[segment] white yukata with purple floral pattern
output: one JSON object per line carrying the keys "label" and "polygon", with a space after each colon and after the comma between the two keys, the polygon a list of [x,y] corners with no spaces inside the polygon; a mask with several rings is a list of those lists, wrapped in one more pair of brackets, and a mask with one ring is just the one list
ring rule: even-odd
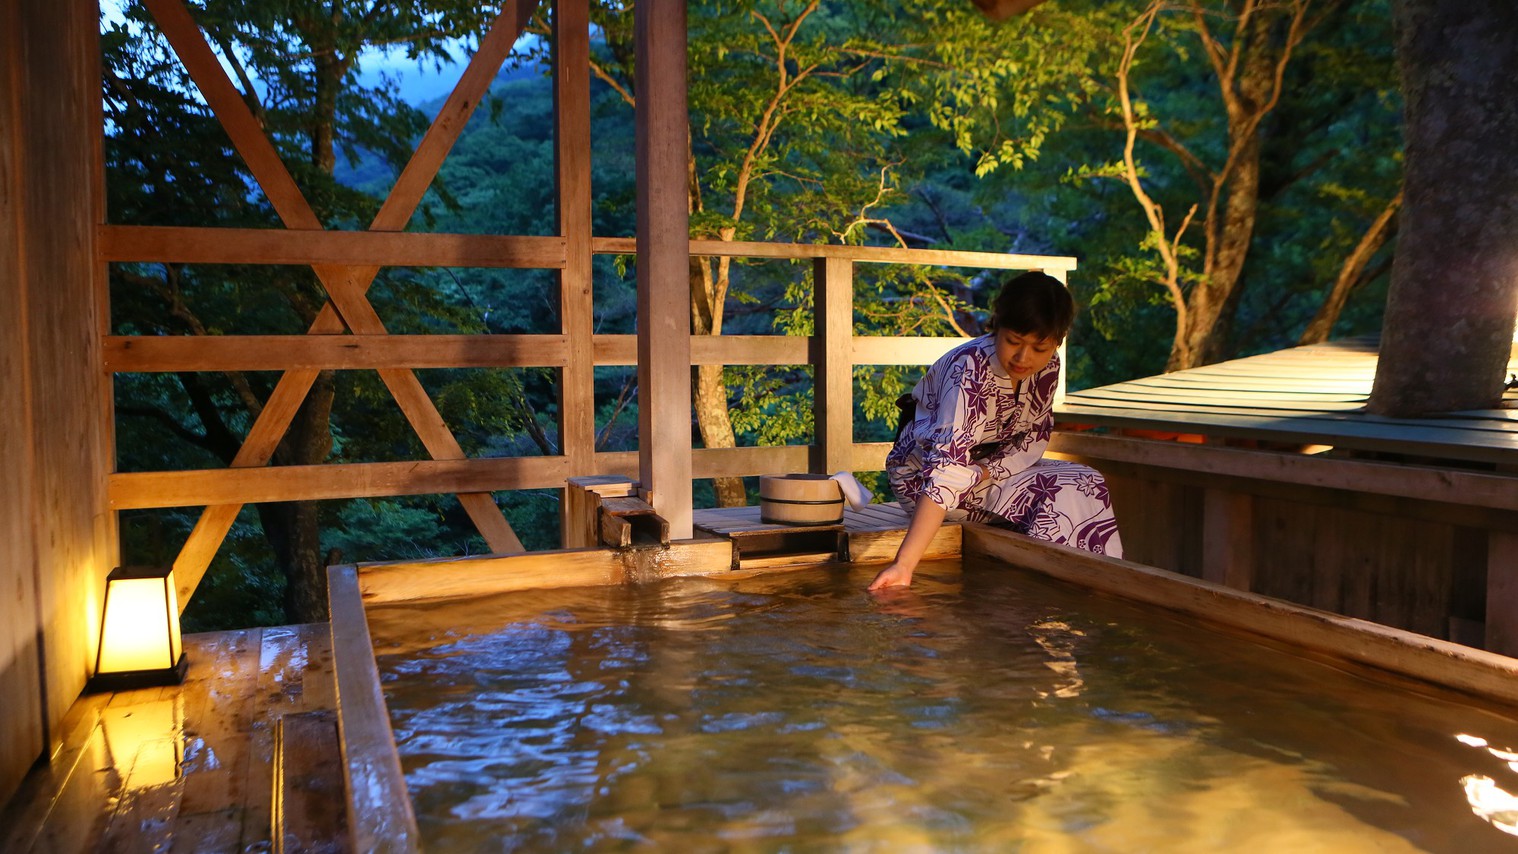
{"label": "white yukata with purple floral pattern", "polygon": [[[986,334],[957,347],[935,362],[912,391],[917,404],[914,418],[906,424],[887,458],[886,467],[895,494],[909,514],[924,495],[947,510],[949,519],[964,519],[1007,527],[1035,537],[1115,557],[1122,557],[1121,541],[1105,481],[1096,469],[1070,462],[1041,459],[1053,430],[1052,406],[1061,368],[1057,353],[1043,369],[1023,381],[1015,381],[997,361],[993,336]],[[977,484],[978,472],[972,461],[988,466],[991,477]],[[989,445],[990,454],[972,460],[972,448]]]}

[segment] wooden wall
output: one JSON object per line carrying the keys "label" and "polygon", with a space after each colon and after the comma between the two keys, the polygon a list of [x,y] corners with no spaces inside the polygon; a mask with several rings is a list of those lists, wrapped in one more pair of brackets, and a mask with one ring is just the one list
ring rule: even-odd
{"label": "wooden wall", "polygon": [[94,246],[98,193],[99,90],[96,5],[90,0],[9,0],[0,6],[0,491],[0,703],[0,801],[9,798],[27,769],[57,741],[56,726],[80,692],[92,665],[103,577],[112,564],[114,531],[105,496],[109,434],[101,360]]}
{"label": "wooden wall", "polygon": [[[1370,478],[1355,486],[1362,469],[1379,475],[1389,464],[1295,457],[1298,484],[1266,477],[1276,466],[1262,464],[1260,452],[1229,453],[1228,449],[1089,437],[1055,440],[1056,455],[1085,462],[1101,470],[1108,480],[1128,559],[1259,594],[1510,655],[1518,652],[1512,640],[1513,607],[1502,594],[1505,532],[1518,528],[1518,480],[1513,480],[1510,497],[1479,495],[1496,475],[1408,466],[1408,481],[1432,475],[1453,485],[1438,501],[1387,493]],[[1235,469],[1257,468],[1260,477],[1221,473],[1212,467],[1234,456],[1244,460]],[[1461,482],[1472,482],[1470,505],[1455,503]],[[1314,485],[1311,481],[1336,481],[1342,488]],[[1313,470],[1327,466],[1325,477]]]}

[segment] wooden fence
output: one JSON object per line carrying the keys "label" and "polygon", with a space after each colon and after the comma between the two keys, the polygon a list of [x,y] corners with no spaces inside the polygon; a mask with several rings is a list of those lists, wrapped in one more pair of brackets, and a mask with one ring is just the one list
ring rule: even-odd
{"label": "wooden fence", "polygon": [[[589,352],[592,366],[636,365],[637,335],[591,334],[588,349],[570,330],[590,328],[589,301],[561,301],[564,332],[557,334],[485,335],[389,335],[380,327],[348,335],[339,330],[301,335],[107,336],[102,344],[107,372],[281,371],[301,379],[322,370],[378,370],[423,438],[446,437],[428,444],[431,460],[292,466],[265,465],[279,434],[255,425],[247,442],[259,444],[258,454],[245,453],[228,469],[115,473],[108,478],[110,507],[120,510],[204,506],[221,536],[192,536],[176,565],[187,600],[241,506],[246,503],[450,493],[485,496],[503,490],[562,488],[569,477],[598,474],[638,475],[637,452],[599,452],[578,460],[569,455],[466,459],[420,386],[404,379],[421,368],[557,368],[566,407],[559,424],[561,448],[594,447],[594,418],[576,417],[574,406],[593,411],[592,371],[574,371],[576,352]],[[813,445],[694,449],[691,473],[698,478],[744,476],[781,471],[880,470],[889,444],[854,442],[854,365],[928,365],[960,338],[857,336],[853,334],[853,277],[856,264],[895,264],[982,269],[1039,269],[1063,279],[1076,261],[1063,257],[849,246],[691,241],[691,255],[803,261],[813,265],[816,287],[814,336],[754,335],[693,336],[691,363],[734,365],[811,365],[815,372],[815,441]],[[328,270],[371,270],[380,265],[565,269],[564,239],[470,235],[108,226],[101,231],[101,262],[304,264]],[[632,254],[632,239],[598,238],[591,243],[595,254]],[[277,392],[266,408],[292,414],[300,401]],[[496,539],[491,548],[508,553],[521,548]]]}

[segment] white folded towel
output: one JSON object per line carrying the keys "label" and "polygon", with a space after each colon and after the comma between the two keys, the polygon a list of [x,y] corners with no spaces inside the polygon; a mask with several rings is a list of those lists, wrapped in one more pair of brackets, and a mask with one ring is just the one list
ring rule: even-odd
{"label": "white folded towel", "polygon": [[838,483],[841,492],[851,509],[858,511],[862,509],[870,503],[873,497],[871,492],[867,489],[849,472],[839,472],[831,475],[830,479]]}

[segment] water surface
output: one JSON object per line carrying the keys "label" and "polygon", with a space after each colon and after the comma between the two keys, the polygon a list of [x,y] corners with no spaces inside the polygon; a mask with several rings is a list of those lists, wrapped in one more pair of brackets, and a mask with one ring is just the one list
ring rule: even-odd
{"label": "water surface", "polygon": [[1502,800],[1518,783],[1518,721],[1416,683],[1371,678],[997,564],[953,561],[924,565],[912,589],[878,597],[862,592],[876,567],[808,569],[746,580],[678,579],[638,586],[520,592],[456,603],[371,609],[371,629],[402,760],[426,844],[430,850],[905,851],[1491,851],[1518,847],[1497,825],[1518,825],[1518,804]]}

